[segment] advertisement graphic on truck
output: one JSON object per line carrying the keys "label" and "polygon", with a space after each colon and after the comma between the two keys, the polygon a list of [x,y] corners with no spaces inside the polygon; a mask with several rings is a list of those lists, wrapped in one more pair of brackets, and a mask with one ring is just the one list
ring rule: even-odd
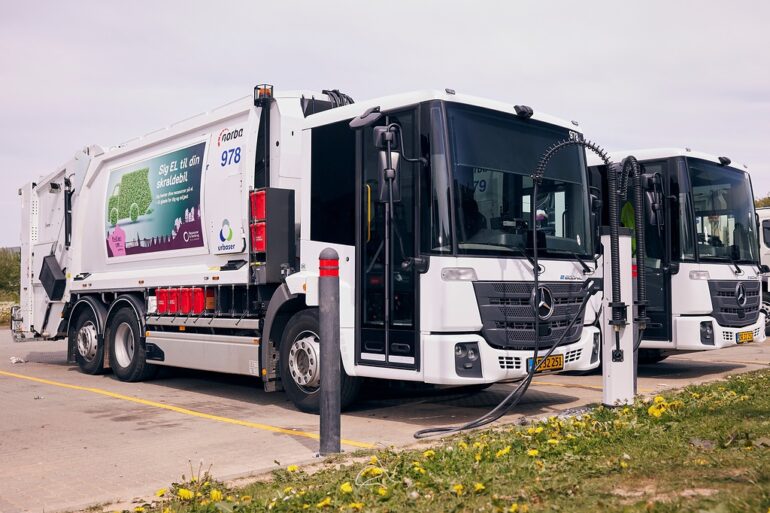
{"label": "advertisement graphic on truck", "polygon": [[201,175],[206,143],[202,142],[197,144],[178,149],[131,165],[112,170],[108,181],[106,204],[106,240],[108,257],[112,258],[130,255],[200,247],[204,245],[201,220]]}

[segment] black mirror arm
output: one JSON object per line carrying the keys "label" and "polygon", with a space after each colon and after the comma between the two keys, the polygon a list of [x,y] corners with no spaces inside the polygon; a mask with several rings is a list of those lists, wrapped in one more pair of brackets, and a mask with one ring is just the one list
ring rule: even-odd
{"label": "black mirror arm", "polygon": [[391,123],[388,127],[389,130],[392,126],[398,133],[399,139],[401,151],[402,151],[401,156],[406,162],[415,163],[420,163],[424,166],[428,165],[427,159],[423,157],[411,158],[406,156],[404,152],[405,149],[403,137],[403,131],[398,123]]}

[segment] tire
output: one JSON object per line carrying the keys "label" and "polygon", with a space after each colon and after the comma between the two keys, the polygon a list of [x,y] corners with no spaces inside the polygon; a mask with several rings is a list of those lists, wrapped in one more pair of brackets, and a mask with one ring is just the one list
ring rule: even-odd
{"label": "tire", "polygon": [[[318,334],[320,329],[317,309],[306,309],[295,314],[290,318],[282,337],[280,347],[279,367],[282,383],[287,396],[299,410],[308,413],[318,413],[320,409],[320,394],[319,345]],[[341,365],[341,407],[343,411],[353,403],[357,396],[360,388],[360,380],[347,375]]]}
{"label": "tire", "polygon": [[98,331],[98,323],[94,312],[89,308],[84,308],[78,316],[74,324],[70,327],[68,336],[69,342],[74,349],[75,359],[80,371],[85,374],[95,375],[103,373],[104,361],[104,345],[103,340]]}
{"label": "tire", "polygon": [[638,349],[638,364],[653,364],[657,363],[665,359],[670,355],[664,354],[661,350],[655,349]]}
{"label": "tire", "polygon": [[110,348],[110,366],[118,380],[129,382],[141,381],[152,378],[157,372],[157,367],[146,362],[146,352],[142,329],[133,309],[129,307],[122,307],[109,320],[105,336]]}

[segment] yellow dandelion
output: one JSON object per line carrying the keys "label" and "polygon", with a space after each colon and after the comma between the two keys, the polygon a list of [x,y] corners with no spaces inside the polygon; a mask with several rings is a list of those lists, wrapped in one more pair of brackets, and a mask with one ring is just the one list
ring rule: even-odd
{"label": "yellow dandelion", "polygon": [[299,469],[300,468],[296,465],[290,465],[287,467],[287,471],[291,473],[297,472]]}
{"label": "yellow dandelion", "polygon": [[346,482],[339,486],[340,491],[345,494],[349,494],[353,492],[353,488],[351,484],[348,482]]}
{"label": "yellow dandelion", "polygon": [[360,502],[352,502],[347,506],[351,509],[356,511],[360,511],[364,508],[364,503]]}
{"label": "yellow dandelion", "polygon": [[158,489],[155,493],[156,497],[162,497],[166,494],[168,490],[165,488],[160,488],[162,489]]}
{"label": "yellow dandelion", "polygon": [[572,434],[570,433],[566,435],[566,438],[570,440],[573,440],[577,438]]}
{"label": "yellow dandelion", "polygon": [[466,442],[462,441],[458,443],[458,447],[459,447],[464,450],[465,450],[468,448],[468,444]]}
{"label": "yellow dandelion", "polygon": [[665,402],[665,399],[661,396],[659,395],[654,397],[654,403],[657,404],[661,404]]}
{"label": "yellow dandelion", "polygon": [[246,503],[250,503],[252,499],[253,498],[249,495],[245,495],[240,498],[240,500],[241,502]]}
{"label": "yellow dandelion", "polygon": [[210,491],[209,496],[211,500],[217,502],[222,500],[223,498],[223,493],[220,491],[215,489]]}
{"label": "yellow dandelion", "polygon": [[233,502],[235,501],[235,497],[232,495],[228,495],[226,498],[227,501],[229,502]]}
{"label": "yellow dandelion", "polygon": [[331,497],[328,496],[316,504],[317,509],[318,508],[324,508],[330,506],[332,501]]}
{"label": "yellow dandelion", "polygon": [[560,441],[554,438],[550,438],[547,442],[548,444],[553,445],[558,445]]}
{"label": "yellow dandelion", "polygon": [[432,458],[434,455],[435,457],[435,451],[431,449],[424,451],[422,454],[424,458]]}
{"label": "yellow dandelion", "polygon": [[629,465],[628,464],[626,461],[620,461],[620,467],[624,469],[628,468]]}
{"label": "yellow dandelion", "polygon": [[167,507],[162,510],[162,513],[171,513],[171,509]]}
{"label": "yellow dandelion", "polygon": [[527,455],[531,457],[535,457],[539,455],[539,451],[536,449],[530,449],[527,451]]}
{"label": "yellow dandelion", "polygon": [[195,495],[191,490],[184,488],[179,488],[177,491],[177,495],[180,499],[185,500],[191,500],[193,499]]}
{"label": "yellow dandelion", "polygon": [[377,490],[378,495],[379,495],[383,497],[387,495],[388,494],[388,490],[386,487],[380,486]]}
{"label": "yellow dandelion", "polygon": [[376,465],[379,461],[378,457],[375,455],[374,455],[370,457],[369,463],[372,465]]}
{"label": "yellow dandelion", "polygon": [[307,503],[304,503],[302,508],[305,509],[309,509],[310,507],[311,506]]}
{"label": "yellow dandelion", "polygon": [[135,506],[134,511],[136,513],[143,513],[145,512],[145,508],[140,506],[136,507]]}
{"label": "yellow dandelion", "polygon": [[496,454],[496,458],[499,458],[504,456],[510,453],[511,449],[511,448],[510,444],[504,448],[497,451]]}
{"label": "yellow dandelion", "polygon": [[474,492],[477,493],[484,491],[486,487],[485,486],[485,485],[479,482],[475,483],[474,484]]}
{"label": "yellow dandelion", "polygon": [[451,487],[453,492],[453,493],[458,496],[462,495],[464,491],[464,486],[461,484],[455,484]]}
{"label": "yellow dandelion", "polygon": [[517,503],[513,503],[508,510],[509,513],[518,513],[519,511],[519,506]]}
{"label": "yellow dandelion", "polygon": [[369,477],[377,477],[383,474],[384,470],[379,467],[371,466],[366,468],[363,474],[364,476]]}
{"label": "yellow dandelion", "polygon": [[474,456],[474,460],[477,462],[479,462],[481,460],[482,456],[482,454],[480,453],[476,453]]}
{"label": "yellow dandelion", "polygon": [[537,434],[539,434],[545,429],[541,426],[537,426],[534,431],[536,435]]}
{"label": "yellow dandelion", "polygon": [[665,407],[661,404],[657,404],[650,406],[648,409],[648,415],[658,418],[662,416],[663,412],[665,411]]}

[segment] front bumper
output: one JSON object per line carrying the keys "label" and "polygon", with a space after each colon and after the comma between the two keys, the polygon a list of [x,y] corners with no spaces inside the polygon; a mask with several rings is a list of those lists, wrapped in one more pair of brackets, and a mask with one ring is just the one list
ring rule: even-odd
{"label": "front bumper", "polygon": [[[693,351],[717,349],[737,345],[737,333],[752,331],[754,342],[761,342],[765,340],[765,315],[761,312],[756,322],[746,326],[738,328],[720,326],[714,317],[708,316],[678,317],[674,319],[673,349],[681,351]],[[711,322],[714,330],[714,345],[701,343],[700,329],[701,322]],[[644,343],[640,347],[649,348],[654,346]],[[660,344],[654,344],[655,347],[660,348]]]}
{"label": "front bumper", "polygon": [[[484,338],[477,334],[429,334],[422,337],[423,354],[431,357],[423,359],[425,383],[448,385],[467,385],[520,380],[527,376],[527,360],[533,356],[533,350],[504,350],[494,348],[487,344]],[[600,337],[593,336],[599,333],[598,328],[584,325],[580,340],[571,344],[557,347],[552,354],[564,354],[564,370],[557,372],[576,371],[589,371],[599,366],[600,345]],[[477,342],[481,364],[481,377],[463,377],[458,375],[455,366],[455,344]],[[542,356],[547,349],[538,352]]]}

